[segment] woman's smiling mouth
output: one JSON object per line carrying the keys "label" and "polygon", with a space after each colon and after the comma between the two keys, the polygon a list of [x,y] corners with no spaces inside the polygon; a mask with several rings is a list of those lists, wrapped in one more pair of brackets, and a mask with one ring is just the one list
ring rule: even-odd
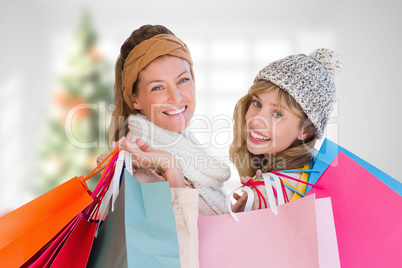
{"label": "woman's smiling mouth", "polygon": [[169,110],[167,111],[163,111],[163,113],[169,116],[175,116],[183,114],[187,109],[188,105],[184,105],[186,106],[182,106],[181,108]]}
{"label": "woman's smiling mouth", "polygon": [[254,143],[259,143],[259,144],[267,142],[271,139],[259,133],[252,129],[250,130],[249,139]]}

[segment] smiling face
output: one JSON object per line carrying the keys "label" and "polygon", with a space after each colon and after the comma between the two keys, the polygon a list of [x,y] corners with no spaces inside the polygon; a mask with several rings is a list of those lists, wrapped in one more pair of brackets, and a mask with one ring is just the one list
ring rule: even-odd
{"label": "smiling face", "polygon": [[167,130],[175,132],[181,132],[186,129],[195,110],[195,87],[193,79],[191,75],[189,63],[185,60],[171,56],[164,56],[154,60],[145,68],[139,73],[136,88],[131,100],[134,108],[158,126]]}
{"label": "smiling face", "polygon": [[290,147],[295,140],[303,140],[302,121],[287,105],[283,97],[280,103],[278,103],[278,89],[266,92],[252,95],[252,102],[249,107],[245,116],[247,127],[247,147],[248,151],[255,155],[263,155],[267,156],[271,153],[276,153],[281,152]]}

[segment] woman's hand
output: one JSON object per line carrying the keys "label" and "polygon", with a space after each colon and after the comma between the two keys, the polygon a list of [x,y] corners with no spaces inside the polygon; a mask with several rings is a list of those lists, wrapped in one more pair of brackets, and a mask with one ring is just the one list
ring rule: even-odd
{"label": "woman's hand", "polygon": [[100,155],[97,159],[97,165],[98,165],[114,150],[118,148],[124,148],[126,143],[126,141],[131,141],[132,136],[130,133],[126,136],[128,137],[123,137],[118,141],[113,141],[112,143],[109,151]]}
{"label": "woman's hand", "polygon": [[125,149],[132,155],[133,168],[150,168],[155,170],[165,179],[169,182],[171,188],[184,188],[185,186],[184,177],[181,166],[177,158],[176,158],[171,154],[165,151],[160,150],[156,150],[150,147],[148,143],[141,139],[137,139],[134,144],[129,142],[131,141],[126,141]]}
{"label": "woman's hand", "polygon": [[[240,182],[243,184],[247,183],[250,179],[253,179],[249,176],[241,176],[240,178]],[[252,178],[258,178],[262,177],[262,172],[259,168],[256,172],[256,173],[255,177]]]}
{"label": "woman's hand", "polygon": [[247,192],[244,192],[241,196],[236,193],[233,194],[233,196],[236,201],[236,203],[232,205],[232,211],[236,213],[237,212],[243,212],[245,208],[246,202],[248,197]]}
{"label": "woman's hand", "polygon": [[[247,192],[245,192],[240,196],[239,194],[235,193],[234,192],[233,196],[236,201],[237,202],[233,205],[232,206],[232,211],[235,212],[240,212],[244,211],[247,200]],[[249,176],[243,176],[239,178],[242,184],[243,184],[247,183],[250,179],[253,179]],[[262,177],[262,173],[260,169],[258,169],[256,173],[255,178],[257,178]]]}

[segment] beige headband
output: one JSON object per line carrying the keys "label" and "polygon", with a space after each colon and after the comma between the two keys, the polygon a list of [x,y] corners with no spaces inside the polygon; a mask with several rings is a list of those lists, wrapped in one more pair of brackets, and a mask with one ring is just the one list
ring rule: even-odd
{"label": "beige headband", "polygon": [[153,37],[142,42],[136,46],[134,48],[129,54],[126,59],[123,70],[122,75],[123,95],[124,99],[130,108],[134,110],[134,108],[131,102],[132,90],[133,86],[136,81],[141,70],[143,70],[147,65],[160,56],[167,55],[178,57],[187,61],[190,66],[190,71],[193,78],[192,63],[190,52],[185,43],[175,36],[167,34],[161,34]]}

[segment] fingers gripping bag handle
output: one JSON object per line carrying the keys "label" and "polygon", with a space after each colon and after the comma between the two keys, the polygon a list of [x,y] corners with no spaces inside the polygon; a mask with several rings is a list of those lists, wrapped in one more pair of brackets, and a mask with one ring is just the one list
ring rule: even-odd
{"label": "fingers gripping bag handle", "polygon": [[[282,185],[279,177],[274,174],[269,173],[265,173],[261,175],[263,175],[264,183],[266,188],[268,201],[271,211],[276,215],[278,215],[277,204],[276,204],[274,192],[271,183],[271,177],[273,178],[276,185],[278,200],[278,205],[284,204],[284,198],[282,189]],[[226,205],[229,212],[235,221],[238,221],[238,217],[236,215],[232,210],[231,203],[231,197],[236,190],[242,189],[247,192],[247,199],[244,211],[246,212],[251,210],[253,204],[254,198],[254,194],[250,187],[244,186],[245,187],[240,187],[234,190],[226,199]]]}

